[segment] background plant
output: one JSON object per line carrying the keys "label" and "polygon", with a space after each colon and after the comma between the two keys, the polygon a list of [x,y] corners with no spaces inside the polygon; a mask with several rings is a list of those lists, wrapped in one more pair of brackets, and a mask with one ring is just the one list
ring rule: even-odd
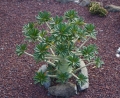
{"label": "background plant", "polygon": [[[17,45],[16,49],[16,53],[20,56],[24,53],[32,57],[38,62],[45,61],[49,65],[46,72],[37,72],[34,77],[35,83],[39,83],[43,86],[43,83],[47,81],[47,77],[54,78],[56,78],[56,82],[63,83],[67,82],[72,76],[74,77],[77,82],[78,80],[80,84],[83,85],[88,77],[85,76],[79,72],[81,69],[90,65],[96,65],[97,68],[101,67],[103,63],[97,55],[98,54],[96,45],[89,44],[91,45],[86,45],[87,42],[92,38],[92,39],[96,39],[96,35],[97,33],[93,24],[89,24],[85,22],[83,18],[78,16],[77,12],[73,10],[68,10],[70,11],[65,12],[63,16],[58,16],[52,17],[50,13],[48,12],[41,12],[36,16],[37,22],[33,22],[29,23],[23,27],[23,33],[25,37],[28,42],[34,42],[35,46],[34,50],[34,54],[28,53],[27,50],[27,44],[25,44]],[[83,61],[87,62],[86,66],[82,67],[81,66],[81,61]],[[43,25],[47,27],[40,29],[39,31],[38,27]],[[80,42],[80,46],[77,46],[76,43]]]}
{"label": "background plant", "polygon": [[96,2],[91,2],[89,6],[89,10],[91,14],[102,16],[106,16],[108,12],[106,9],[103,9],[105,8],[101,6],[100,3]]}

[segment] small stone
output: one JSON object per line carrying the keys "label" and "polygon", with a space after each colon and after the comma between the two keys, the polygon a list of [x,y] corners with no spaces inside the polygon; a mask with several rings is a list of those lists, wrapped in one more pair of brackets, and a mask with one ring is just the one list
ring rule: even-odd
{"label": "small stone", "polygon": [[116,52],[116,57],[120,57],[120,47],[119,47]]}
{"label": "small stone", "polygon": [[74,0],[75,3],[80,3],[80,1],[78,0]]}
{"label": "small stone", "polygon": [[43,74],[47,69],[47,65],[43,65],[39,68],[38,72],[41,72],[42,70]]}
{"label": "small stone", "polygon": [[120,55],[120,54],[116,54],[116,58],[117,56],[119,59]]}
{"label": "small stone", "polygon": [[1,49],[2,50],[4,50],[3,46]]}
{"label": "small stone", "polygon": [[120,47],[119,46],[118,51],[120,51]]}

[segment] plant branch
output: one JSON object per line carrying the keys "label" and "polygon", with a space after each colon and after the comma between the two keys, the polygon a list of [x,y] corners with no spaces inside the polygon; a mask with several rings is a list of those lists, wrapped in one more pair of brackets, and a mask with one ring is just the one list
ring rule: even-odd
{"label": "plant branch", "polygon": [[55,55],[49,55],[51,54],[45,56],[47,57],[44,58],[49,59],[55,59],[59,60],[59,58]]}
{"label": "plant branch", "polygon": [[70,73],[77,79],[79,79],[74,73]]}
{"label": "plant branch", "polygon": [[81,44],[79,48],[83,47],[86,43],[88,40],[89,42],[90,36],[88,39]]}
{"label": "plant branch", "polygon": [[55,54],[52,48],[50,48],[50,50],[55,57]]}
{"label": "plant branch", "polygon": [[24,53],[26,54],[33,57],[33,55],[29,53],[25,52]]}
{"label": "plant branch", "polygon": [[57,75],[47,75],[48,77],[57,78]]}
{"label": "plant branch", "polygon": [[80,55],[82,54],[80,52],[76,52],[72,51],[73,54],[74,52],[74,54],[79,56]]}
{"label": "plant branch", "polygon": [[87,64],[86,65],[76,69],[74,72],[75,73],[83,68],[95,63],[96,62],[91,62]]}
{"label": "plant branch", "polygon": [[40,42],[43,42],[39,39],[36,39]]}
{"label": "plant branch", "polygon": [[48,23],[46,21],[46,24],[50,30],[51,30],[51,29]]}
{"label": "plant branch", "polygon": [[75,43],[76,43],[78,39],[79,38],[77,38],[72,41]]}
{"label": "plant branch", "polygon": [[55,64],[50,61],[46,61],[46,62],[54,67],[55,67]]}

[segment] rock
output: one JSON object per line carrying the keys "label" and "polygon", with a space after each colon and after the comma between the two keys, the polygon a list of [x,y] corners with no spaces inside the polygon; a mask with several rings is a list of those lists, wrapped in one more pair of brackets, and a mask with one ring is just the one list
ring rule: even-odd
{"label": "rock", "polygon": [[[51,81],[50,77],[47,77],[47,81],[42,85],[47,89],[51,86]],[[47,65],[43,65],[39,68],[38,72],[42,72],[41,71],[44,73],[45,71],[46,73],[47,74],[46,70],[47,72],[47,69],[48,66]]]}
{"label": "rock", "polygon": [[76,85],[69,82],[68,83],[55,86],[49,87],[48,89],[48,93],[57,97],[59,96],[67,98],[69,98],[74,95],[77,94],[77,89]]}
{"label": "rock", "polygon": [[120,6],[111,5],[107,5],[106,7],[105,5],[105,9],[106,9],[110,12],[120,12]]}
{"label": "rock", "polygon": [[85,7],[83,6],[88,6],[90,4],[90,0],[80,0],[79,5]]}
{"label": "rock", "polygon": [[75,3],[80,3],[80,1],[78,0],[74,0]]}
{"label": "rock", "polygon": [[116,52],[116,57],[118,57],[119,59],[120,55],[120,47],[119,47]]}
{"label": "rock", "polygon": [[46,81],[43,85],[47,90],[51,85],[51,81],[50,77],[47,77],[47,83]]}
{"label": "rock", "polygon": [[44,72],[42,73],[46,72],[47,69],[47,65],[43,65],[39,68],[38,72],[42,72],[40,71]]}
{"label": "rock", "polygon": [[[84,76],[88,77],[88,71],[86,67],[83,66],[85,66],[85,62],[84,64],[83,60],[80,61],[81,65],[80,63],[81,67],[85,67],[81,69],[81,72]],[[87,82],[82,86],[78,85],[80,84],[76,85],[79,86],[78,89],[79,87],[78,91],[81,91],[86,89],[89,88],[89,79],[86,79]]]}

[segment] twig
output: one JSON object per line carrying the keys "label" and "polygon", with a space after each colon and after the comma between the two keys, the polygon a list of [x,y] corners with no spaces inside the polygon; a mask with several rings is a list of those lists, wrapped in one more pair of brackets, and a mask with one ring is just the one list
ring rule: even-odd
{"label": "twig", "polygon": [[58,76],[56,75],[46,75],[49,77],[56,78]]}
{"label": "twig", "polygon": [[70,73],[77,79],[79,79],[74,73]]}
{"label": "twig", "polygon": [[23,52],[26,54],[33,57],[33,55],[27,52]]}
{"label": "twig", "polygon": [[86,42],[91,38],[89,37],[88,39],[81,44],[79,48],[80,48],[84,46],[85,43],[86,45]]}
{"label": "twig", "polygon": [[75,73],[83,68],[95,63],[96,62],[91,62],[82,67],[76,69],[74,72]]}

